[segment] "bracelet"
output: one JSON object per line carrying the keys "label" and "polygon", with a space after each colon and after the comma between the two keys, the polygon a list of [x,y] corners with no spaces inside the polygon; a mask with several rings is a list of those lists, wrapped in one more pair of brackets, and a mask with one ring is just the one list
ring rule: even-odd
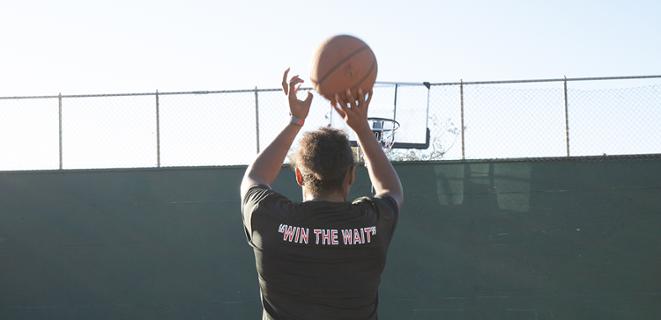
{"label": "bracelet", "polygon": [[293,115],[291,115],[291,119],[290,124],[292,124],[297,125],[302,127],[304,125],[305,119],[302,119],[297,117]]}

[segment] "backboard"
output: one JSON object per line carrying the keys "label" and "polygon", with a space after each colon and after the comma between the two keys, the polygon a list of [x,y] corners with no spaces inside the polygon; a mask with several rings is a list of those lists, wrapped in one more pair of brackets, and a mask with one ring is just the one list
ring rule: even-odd
{"label": "backboard", "polygon": [[[400,125],[394,134],[394,142],[391,149],[427,149],[429,146],[430,132],[428,127],[429,103],[429,88],[424,84],[405,84],[377,83],[374,88],[373,96],[369,106],[368,117],[373,117],[391,119],[396,120]],[[331,126],[339,128],[347,129],[344,123],[337,114],[333,113],[331,120]],[[350,134],[350,139],[353,146],[356,146],[356,136],[351,130],[347,130]],[[378,123],[372,122],[371,125],[378,125]]]}

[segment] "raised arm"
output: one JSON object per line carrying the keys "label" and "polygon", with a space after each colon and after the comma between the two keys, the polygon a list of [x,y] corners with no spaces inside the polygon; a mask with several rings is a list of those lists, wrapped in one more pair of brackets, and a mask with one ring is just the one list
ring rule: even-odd
{"label": "raised arm", "polygon": [[340,114],[348,125],[357,135],[359,144],[364,154],[365,161],[372,184],[375,190],[376,196],[390,195],[396,202],[400,208],[404,201],[403,192],[400,180],[395,170],[386,156],[370,127],[367,118],[369,104],[371,100],[373,92],[369,91],[367,100],[365,100],[365,95],[360,89],[358,93],[359,97],[357,101],[349,90],[345,96],[336,95],[335,99],[332,103],[333,108]]}
{"label": "raised arm", "polygon": [[309,92],[305,100],[298,100],[296,94],[303,80],[296,76],[292,77],[287,84],[287,77],[289,69],[284,72],[282,85],[284,92],[288,96],[290,112],[292,119],[274,140],[259,154],[251,165],[247,169],[242,180],[240,190],[242,198],[251,186],[262,184],[270,186],[277,176],[281,168],[285,158],[296,136],[302,127],[304,121],[308,114],[313,97],[312,93]]}

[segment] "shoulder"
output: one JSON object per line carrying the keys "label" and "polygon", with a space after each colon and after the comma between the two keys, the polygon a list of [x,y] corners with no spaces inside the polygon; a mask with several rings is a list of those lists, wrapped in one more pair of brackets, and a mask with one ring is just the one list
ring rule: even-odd
{"label": "shoulder", "polygon": [[244,225],[252,232],[254,224],[260,221],[269,221],[275,219],[279,219],[285,216],[293,210],[294,204],[288,198],[273,190],[269,187],[265,185],[255,185],[248,188],[246,192],[242,195],[241,210]]}
{"label": "shoulder", "polygon": [[279,203],[283,202],[290,203],[289,199],[275,191],[270,188],[269,186],[260,184],[249,187],[245,193],[241,195],[242,203],[241,205],[243,210],[262,204],[267,203]]}
{"label": "shoulder", "polygon": [[375,213],[379,216],[379,220],[383,219],[396,221],[399,214],[399,209],[396,201],[392,197],[385,195],[387,196],[375,197],[361,197],[356,199],[351,203],[355,206],[367,207],[368,208],[375,211]]}
{"label": "shoulder", "polygon": [[259,201],[264,199],[268,197],[272,194],[275,194],[276,192],[272,190],[269,186],[261,184],[257,184],[249,187],[245,192],[246,193],[241,194],[242,203],[244,204],[248,202],[255,201]]}

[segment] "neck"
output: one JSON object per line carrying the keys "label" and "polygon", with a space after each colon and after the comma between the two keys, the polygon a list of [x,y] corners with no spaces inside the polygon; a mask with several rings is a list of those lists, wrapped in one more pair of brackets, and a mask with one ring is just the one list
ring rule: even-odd
{"label": "neck", "polygon": [[313,194],[304,190],[303,191],[303,201],[318,201],[341,202],[345,202],[346,200],[346,196],[338,192],[335,192],[327,194],[322,195],[318,194]]}

